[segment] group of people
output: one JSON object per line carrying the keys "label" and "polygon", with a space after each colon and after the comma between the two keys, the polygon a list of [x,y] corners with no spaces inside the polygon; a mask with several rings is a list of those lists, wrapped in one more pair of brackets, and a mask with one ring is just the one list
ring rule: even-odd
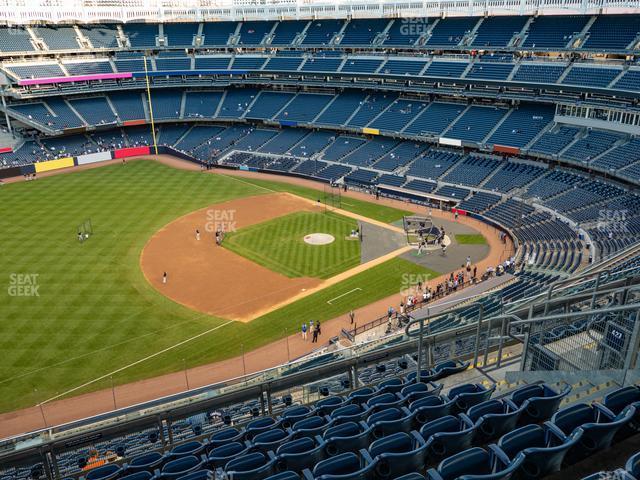
{"label": "group of people", "polygon": [[[221,246],[224,237],[224,233],[222,230],[218,229],[215,233],[215,242],[217,246]],[[198,242],[201,238],[201,234],[198,228],[195,231],[195,237]]]}
{"label": "group of people", "polygon": [[308,327],[306,322],[302,324],[301,330],[302,338],[305,342],[308,338],[308,332],[310,331],[312,335],[312,343],[317,343],[319,335],[321,335],[321,325],[319,321],[314,324],[313,320],[310,320]]}

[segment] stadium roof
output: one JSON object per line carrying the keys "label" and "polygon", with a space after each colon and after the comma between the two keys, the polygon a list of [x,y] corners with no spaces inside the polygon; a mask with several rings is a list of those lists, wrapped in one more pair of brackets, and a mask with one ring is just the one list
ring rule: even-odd
{"label": "stadium roof", "polygon": [[626,13],[640,13],[640,0],[483,0],[449,0],[445,2],[434,0],[382,0],[375,2],[364,0],[195,0],[5,0],[0,3],[0,22],[15,24],[38,22],[59,23],[70,22],[97,23],[102,22],[236,20],[251,19],[266,20],[314,18],[375,17],[413,17],[502,15]]}

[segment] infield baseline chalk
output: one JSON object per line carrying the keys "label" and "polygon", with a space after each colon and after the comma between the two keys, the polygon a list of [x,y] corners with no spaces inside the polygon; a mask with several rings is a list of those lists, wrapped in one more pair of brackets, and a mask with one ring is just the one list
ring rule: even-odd
{"label": "infield baseline chalk", "polygon": [[331,305],[333,301],[345,296],[351,293],[359,290],[361,291],[362,289],[358,287],[359,288],[355,288],[343,294],[331,299],[332,300],[327,301],[327,303]]}

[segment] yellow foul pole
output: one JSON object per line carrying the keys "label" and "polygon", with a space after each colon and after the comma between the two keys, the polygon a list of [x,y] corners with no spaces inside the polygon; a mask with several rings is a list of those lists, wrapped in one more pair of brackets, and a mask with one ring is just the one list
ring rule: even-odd
{"label": "yellow foul pole", "polygon": [[146,86],[147,92],[147,96],[149,108],[149,112],[151,123],[152,134],[154,151],[157,156],[158,152],[156,137],[154,120],[153,109],[151,98],[149,78],[148,74],[147,63],[147,57],[145,54],[144,59],[144,63]]}

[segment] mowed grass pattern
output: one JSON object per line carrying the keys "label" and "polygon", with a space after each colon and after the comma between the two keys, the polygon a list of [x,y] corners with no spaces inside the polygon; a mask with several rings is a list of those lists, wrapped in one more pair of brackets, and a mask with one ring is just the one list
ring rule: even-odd
{"label": "mowed grass pattern", "polygon": [[480,234],[455,234],[455,238],[458,243],[464,245],[481,245],[488,244],[484,236]]}
{"label": "mowed grass pattern", "polygon": [[[242,196],[261,194],[261,190],[221,177],[177,170],[154,162],[130,162],[125,165],[116,165],[40,179],[32,182],[6,185],[0,189],[0,230],[2,237],[0,256],[0,352],[0,410],[30,405],[164,348],[224,321],[193,312],[177,305],[156,292],[145,280],[139,268],[139,256],[144,245],[152,234],[177,217],[208,205]],[[9,288],[17,275],[37,275],[38,296],[10,296]],[[95,234],[84,244],[78,243],[76,227],[86,218],[91,218]]]}
{"label": "mowed grass pattern", "polygon": [[[152,161],[136,161],[127,163],[39,179],[33,182],[3,185],[0,189],[0,350],[0,412],[30,406],[101,377],[105,379],[75,391],[75,395],[236,356],[298,330],[301,323],[310,319],[326,320],[400,291],[404,274],[423,273],[423,269],[403,260],[395,259],[272,313],[245,324],[200,314],[183,307],[162,296],[146,282],[139,267],[139,256],[148,239],[158,230],[179,216],[210,205],[240,197],[267,193],[264,188],[224,176],[176,170]],[[10,296],[9,291],[14,274],[36,274],[39,297]],[[76,226],[86,218],[91,218],[95,235],[82,246],[76,239]],[[129,368],[131,364],[187,340],[184,344]],[[362,288],[329,305],[326,301],[356,287]],[[401,216],[401,212],[385,208],[384,215]],[[221,327],[196,339],[191,338]],[[109,372],[124,369],[111,377]]]}
{"label": "mowed grass pattern", "polygon": [[[357,228],[357,221],[331,212],[322,213],[312,212],[297,212],[242,229],[227,236],[223,245],[230,250],[272,270],[290,277],[312,277],[326,279],[360,264],[360,241],[347,238],[351,231]],[[310,245],[304,242],[304,236],[312,233],[326,233],[334,236],[335,241],[327,245]]]}

